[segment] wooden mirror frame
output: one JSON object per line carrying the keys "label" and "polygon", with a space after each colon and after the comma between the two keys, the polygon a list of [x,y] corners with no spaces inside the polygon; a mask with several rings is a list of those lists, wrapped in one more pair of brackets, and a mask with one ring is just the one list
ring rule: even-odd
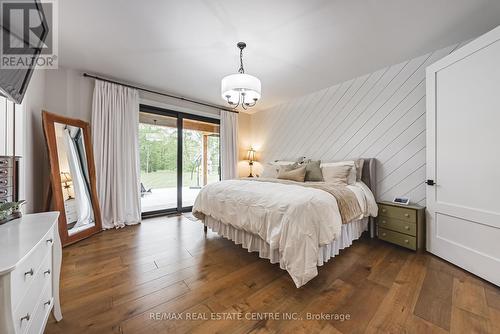
{"label": "wooden mirror frame", "polygon": [[[43,128],[47,146],[51,171],[51,185],[49,189],[49,197],[50,205],[52,209],[60,212],[58,224],[58,229],[62,244],[64,246],[74,243],[102,231],[102,226],[101,216],[96,187],[96,182],[95,165],[93,151],[90,134],[90,125],[86,121],[66,117],[44,111],[42,113],[42,118]],[[88,167],[90,182],[90,195],[94,216],[95,226],[70,236],[68,232],[66,214],[62,189],[58,154],[55,129],[54,123],[65,124],[81,128],[83,132],[85,149]]]}

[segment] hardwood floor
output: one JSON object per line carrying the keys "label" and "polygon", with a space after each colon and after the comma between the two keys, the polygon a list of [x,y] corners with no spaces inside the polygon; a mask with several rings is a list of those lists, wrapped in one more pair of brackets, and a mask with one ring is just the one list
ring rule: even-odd
{"label": "hardwood floor", "polygon": [[[380,241],[363,238],[319,269],[319,276],[300,289],[296,289],[286,272],[210,231],[205,237],[202,225],[183,216],[145,220],[141,225],[104,232],[64,249],[63,256],[61,291],[63,319],[59,324],[50,319],[45,333],[256,333],[448,333],[500,333],[500,289],[436,257],[426,254],[417,254]],[[286,316],[303,320],[282,320]],[[309,313],[314,319],[306,319]]]}

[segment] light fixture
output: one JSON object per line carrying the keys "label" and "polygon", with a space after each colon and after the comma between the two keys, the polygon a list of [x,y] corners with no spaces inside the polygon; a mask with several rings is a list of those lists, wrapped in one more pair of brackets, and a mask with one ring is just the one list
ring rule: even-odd
{"label": "light fixture", "polygon": [[243,50],[246,46],[245,42],[240,42],[236,44],[240,51],[240,67],[237,74],[228,75],[222,79],[221,86],[221,90],[222,98],[234,109],[241,105],[245,110],[256,105],[261,96],[261,83],[259,79],[251,75],[245,73],[243,65]]}
{"label": "light fixture", "polygon": [[249,161],[249,165],[250,173],[248,177],[253,177],[252,170],[253,164],[256,158],[256,151],[252,148],[250,148],[247,153],[247,160]]}

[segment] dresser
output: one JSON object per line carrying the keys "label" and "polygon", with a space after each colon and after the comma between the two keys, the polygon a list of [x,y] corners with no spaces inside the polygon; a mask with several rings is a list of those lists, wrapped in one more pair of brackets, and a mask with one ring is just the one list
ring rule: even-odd
{"label": "dresser", "polygon": [[58,322],[62,319],[59,298],[59,281],[62,255],[58,229],[58,212],[44,213],[25,215],[21,218],[12,221],[0,226],[0,333],[18,334],[25,333],[43,333],[48,318],[51,311]]}
{"label": "dresser", "polygon": [[19,182],[19,157],[4,156],[0,156],[0,203],[10,202],[19,200],[18,196]]}
{"label": "dresser", "polygon": [[413,250],[421,250],[425,249],[425,208],[417,205],[401,205],[390,202],[378,202],[379,210],[377,220],[377,234],[379,239]]}

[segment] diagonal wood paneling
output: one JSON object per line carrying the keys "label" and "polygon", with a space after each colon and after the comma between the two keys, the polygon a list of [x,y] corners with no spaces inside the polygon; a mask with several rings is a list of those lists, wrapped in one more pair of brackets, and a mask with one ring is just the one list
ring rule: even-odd
{"label": "diagonal wood paneling", "polygon": [[286,103],[252,115],[252,125],[253,135],[261,153],[261,160],[265,162],[278,159],[291,160],[301,156],[326,161],[333,161],[361,157],[372,157],[378,159],[377,184],[377,200],[392,200],[395,195],[409,196],[413,202],[425,204],[425,188],[423,182],[425,178],[425,74],[426,67],[462,45],[458,44],[380,70],[295,99]]}

